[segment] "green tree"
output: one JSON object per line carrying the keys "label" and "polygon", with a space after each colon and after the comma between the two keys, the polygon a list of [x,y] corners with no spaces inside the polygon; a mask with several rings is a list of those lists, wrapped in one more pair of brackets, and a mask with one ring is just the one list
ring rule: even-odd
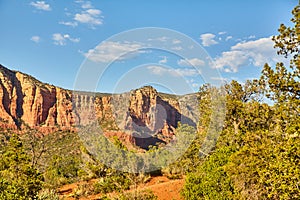
{"label": "green tree", "polygon": [[235,135],[238,135],[241,130],[241,127],[244,122],[245,124],[245,116],[247,113],[245,112],[246,108],[246,103],[255,101],[259,101],[261,98],[261,88],[259,85],[257,80],[249,81],[248,79],[244,85],[243,85],[234,80],[230,83],[225,85],[226,97],[226,124],[225,126],[233,128]]}
{"label": "green tree", "polygon": [[[279,35],[273,37],[275,44],[274,48],[279,48],[278,53],[290,59],[290,65],[288,69],[283,63],[277,63],[275,70],[266,64],[262,72],[261,84],[266,90],[267,97],[274,101],[274,106],[271,108],[263,104],[258,107],[256,103],[247,104],[252,108],[245,111],[246,115],[245,120],[251,123],[246,123],[246,133],[243,137],[243,146],[236,153],[231,156],[229,163],[225,168],[227,172],[232,179],[237,193],[236,199],[300,199],[299,185],[300,179],[299,173],[300,151],[299,125],[300,127],[299,112],[300,104],[299,100],[300,96],[299,49],[300,34],[299,30],[300,18],[299,5],[292,12],[294,16],[291,22],[295,23],[295,27],[291,28],[282,24],[279,29]],[[263,124],[255,129],[251,128],[254,121],[261,121]],[[247,116],[251,116],[253,120],[247,120]]]}
{"label": "green tree", "polygon": [[69,183],[78,179],[79,166],[79,162],[75,157],[69,156],[62,156],[54,155],[51,160],[44,174],[45,176],[45,181],[48,185],[50,187],[57,187],[64,184]]}
{"label": "green tree", "polygon": [[14,200],[18,199],[21,200],[36,199],[38,191],[42,188],[43,178],[41,174],[32,166],[31,159],[26,153],[24,149],[23,145],[20,139],[14,134],[10,139],[7,145],[4,149],[4,152],[0,156],[0,199],[7,200]]}
{"label": "green tree", "polygon": [[229,156],[235,151],[229,147],[225,147],[215,151],[213,154],[206,158],[205,162],[199,166],[196,172],[191,173],[187,176],[185,185],[183,191],[182,189],[182,194],[185,199],[193,200],[204,199],[210,200],[213,199],[219,200],[224,199],[232,199],[234,193],[234,189],[230,178],[224,169],[224,167],[228,162]]}
{"label": "green tree", "polygon": [[246,81],[243,85],[233,80],[233,81],[225,85],[226,111],[226,116],[224,122],[224,127],[217,144],[217,148],[226,145],[233,145],[237,147],[237,148],[243,145],[243,137],[247,131],[251,130],[255,130],[259,128],[264,126],[263,122],[268,123],[272,121],[272,113],[270,107],[266,104],[260,103],[262,96],[262,89],[257,80],[250,81]]}
{"label": "green tree", "polygon": [[288,27],[283,24],[280,25],[279,31],[279,35],[272,38],[275,43],[274,47],[278,49],[277,53],[291,60],[288,68],[282,63],[280,62],[276,64],[276,68],[274,69],[267,64],[265,64],[262,72],[261,83],[265,86],[266,90],[267,96],[275,102],[276,114],[278,117],[277,123],[280,127],[284,129],[287,134],[299,134],[300,122],[299,124],[300,102],[300,6],[298,5],[293,9],[292,13],[294,17],[290,20],[296,25],[293,27]]}
{"label": "green tree", "polygon": [[[299,185],[300,181],[300,138],[299,134],[300,118],[299,111],[300,103],[300,61],[300,42],[300,13],[298,4],[292,12],[294,16],[292,21],[296,26],[291,28],[281,24],[279,31],[280,35],[272,37],[275,43],[275,48],[279,48],[278,53],[290,59],[290,65],[287,69],[283,63],[277,63],[275,70],[266,64],[262,72],[262,78],[258,81],[248,81],[242,85],[235,80],[225,86],[226,92],[226,105],[227,109],[226,116],[225,125],[220,137],[212,154],[205,158],[203,163],[199,166],[197,172],[191,173],[187,176],[186,183],[183,192],[183,196],[187,199],[300,199]],[[275,102],[273,106],[260,102],[262,87],[266,95]],[[200,124],[204,125],[205,130],[208,125],[207,118],[204,114]],[[205,109],[205,104],[209,105],[210,100],[199,107]],[[208,115],[211,113],[203,113]]]}
{"label": "green tree", "polygon": [[300,171],[299,165],[300,161],[299,152],[300,154],[300,138],[289,138],[283,139],[277,131],[260,130],[258,131],[252,131],[247,133],[244,138],[244,144],[242,148],[231,156],[228,163],[225,167],[225,170],[232,180],[236,191],[235,199],[299,199],[300,197],[299,189]]}

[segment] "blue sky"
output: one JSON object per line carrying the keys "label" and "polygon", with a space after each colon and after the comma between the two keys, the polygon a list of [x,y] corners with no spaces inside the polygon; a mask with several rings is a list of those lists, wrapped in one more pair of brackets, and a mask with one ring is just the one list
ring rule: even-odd
{"label": "blue sky", "polygon": [[[69,1],[56,1],[52,0],[38,1],[1,0],[0,5],[0,23],[1,27],[0,42],[0,63],[8,68],[30,74],[42,81],[69,89],[73,89],[85,66],[100,68],[108,67],[109,57],[114,61],[101,76],[93,77],[91,73],[84,76],[86,82],[92,82],[98,92],[119,92],[147,84],[155,85],[162,91],[181,93],[186,93],[198,90],[199,85],[203,83],[205,68],[211,68],[221,74],[213,79],[228,80],[235,79],[242,82],[247,79],[258,78],[263,65],[266,61],[272,65],[283,58],[276,56],[270,36],[277,34],[277,29],[281,23],[290,24],[291,11],[297,4],[298,0],[192,0],[188,1],[160,0],[131,0],[123,1],[109,0],[87,1],[83,0]],[[165,42],[174,45],[169,48],[177,48],[174,52],[156,49],[138,49],[146,43],[136,38],[142,38],[133,34],[130,38],[123,38],[119,42],[108,38],[114,38],[122,32],[142,27],[157,27],[176,31],[185,35],[203,47],[203,52],[193,56],[180,57],[180,53],[190,47],[176,36],[164,35],[164,31],[156,37],[150,35],[143,40],[151,41],[158,41],[157,46]],[[116,53],[120,53],[120,49],[132,51],[131,55],[125,56],[121,59],[115,59]],[[180,87],[184,84],[180,80],[186,83],[187,87]],[[82,89],[89,89],[83,85]]]}

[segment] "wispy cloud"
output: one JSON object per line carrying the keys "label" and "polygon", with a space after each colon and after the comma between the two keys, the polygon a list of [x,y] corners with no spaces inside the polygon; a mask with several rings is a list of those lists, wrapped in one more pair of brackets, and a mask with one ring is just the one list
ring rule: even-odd
{"label": "wispy cloud", "polygon": [[150,73],[161,76],[166,75],[170,75],[175,77],[186,76],[194,76],[198,75],[199,72],[197,70],[189,68],[179,68],[175,69],[171,68],[167,68],[162,66],[154,65],[150,65],[152,66],[147,66],[147,68],[150,72]]}
{"label": "wispy cloud", "polygon": [[275,49],[273,47],[274,44],[270,37],[268,38],[261,38],[257,40],[251,41],[241,42],[231,47],[230,51],[223,52],[221,56],[216,58],[214,61],[214,67],[217,68],[222,69],[226,72],[237,72],[240,67],[249,65],[258,66],[262,66],[266,63],[270,63],[270,64],[282,61],[282,57],[278,56]]}
{"label": "wispy cloud", "polygon": [[62,21],[58,23],[66,26],[76,27],[78,24],[77,22],[68,22]]}
{"label": "wispy cloud", "polygon": [[153,41],[166,42],[169,38],[165,36],[161,36],[163,37],[153,38],[149,38],[148,41]]}
{"label": "wispy cloud", "polygon": [[48,4],[44,1],[35,1],[37,2],[32,2],[29,4],[39,10],[50,11],[51,11],[51,8],[49,4]]}
{"label": "wispy cloud", "polygon": [[230,36],[227,36],[225,40],[226,41],[230,40],[234,37]]}
{"label": "wispy cloud", "polygon": [[39,43],[41,39],[39,36],[32,36],[30,40],[36,43]]}
{"label": "wispy cloud", "polygon": [[161,56],[161,58],[163,59],[159,60],[159,64],[166,64],[168,60],[167,57],[168,56]]}
{"label": "wispy cloud", "polygon": [[193,78],[188,80],[187,81],[188,85],[189,84],[194,88],[198,88],[199,86],[199,85]]}
{"label": "wispy cloud", "polygon": [[177,64],[181,66],[204,66],[205,64],[206,63],[202,60],[197,58],[193,58],[189,59],[181,59],[177,61]]}
{"label": "wispy cloud", "polygon": [[180,46],[175,46],[170,48],[173,50],[178,51],[180,51],[184,49]]}
{"label": "wispy cloud", "polygon": [[230,79],[226,78],[220,76],[218,77],[209,77],[213,80],[215,80],[225,82],[229,82],[229,80]]}
{"label": "wispy cloud", "polygon": [[100,62],[104,63],[113,61],[118,60],[118,61],[127,59],[141,53],[142,53],[146,52],[140,49],[144,46],[142,44],[134,42],[119,42],[107,41],[109,42],[104,42],[97,46],[96,48],[88,50],[88,52],[83,54],[90,60],[96,62]]}
{"label": "wispy cloud", "polygon": [[52,36],[52,40],[53,40],[55,45],[59,45],[62,46],[66,45],[67,41],[70,41],[76,43],[80,41],[80,38],[73,38],[68,34],[54,33]]}
{"label": "wispy cloud", "polygon": [[192,87],[197,88],[199,87],[199,84],[197,83],[192,83]]}
{"label": "wispy cloud", "polygon": [[93,8],[93,7],[90,1],[86,1],[88,2],[83,2],[83,3],[81,7],[84,9],[88,9]]}
{"label": "wispy cloud", "polygon": [[172,43],[175,44],[180,44],[181,42],[181,41],[177,39],[173,39]]}
{"label": "wispy cloud", "polygon": [[202,45],[204,46],[208,46],[206,47],[217,44],[219,43],[215,40],[216,35],[215,35],[211,33],[208,33],[200,35],[200,39],[202,40]]}

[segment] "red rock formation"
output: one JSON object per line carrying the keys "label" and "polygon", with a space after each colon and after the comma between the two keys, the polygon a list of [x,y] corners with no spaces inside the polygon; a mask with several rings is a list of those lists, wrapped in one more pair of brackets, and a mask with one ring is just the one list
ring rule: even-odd
{"label": "red rock formation", "polygon": [[30,76],[22,73],[9,70],[0,65],[0,120],[6,124],[10,125],[11,128],[15,128],[23,129],[27,127],[35,128],[44,127],[55,127],[70,128],[73,126],[74,122],[72,115],[72,105],[71,92],[51,85],[42,83]]}
{"label": "red rock formation", "polygon": [[10,70],[0,65],[0,126],[3,129],[26,129],[26,127],[35,128],[45,132],[53,132],[59,129],[66,130],[73,130],[76,125],[85,125],[94,120],[98,121],[104,131],[121,131],[116,134],[123,141],[135,141],[131,137],[120,136],[120,132],[125,131],[134,132],[146,132],[147,136],[153,136],[160,133],[165,138],[171,138],[174,134],[174,130],[181,118],[180,110],[178,101],[174,98],[162,98],[156,90],[150,86],[148,86],[126,93],[118,95],[107,95],[101,94],[93,95],[90,93],[77,93],[47,84],[43,83],[28,75],[18,72]]}

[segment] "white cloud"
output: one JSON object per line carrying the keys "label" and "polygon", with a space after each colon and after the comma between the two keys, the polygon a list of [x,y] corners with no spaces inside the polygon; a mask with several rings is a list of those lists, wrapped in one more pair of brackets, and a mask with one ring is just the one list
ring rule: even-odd
{"label": "white cloud", "polygon": [[237,72],[239,67],[246,66],[251,64],[255,66],[262,66],[266,63],[271,63],[269,64],[275,63],[281,61],[282,58],[277,55],[276,51],[273,47],[274,44],[271,38],[262,38],[252,41],[242,42],[235,44],[237,45],[232,46],[230,51],[223,52],[221,56],[216,58],[214,61],[214,67],[217,68],[222,69],[226,72]]}
{"label": "white cloud", "polygon": [[80,40],[80,38],[74,38],[70,37],[70,35],[69,34],[65,34],[63,37],[66,39],[70,40],[71,42],[78,43]]}
{"label": "white cloud", "polygon": [[63,46],[64,45],[66,44],[66,40],[63,36],[62,34],[58,33],[54,33],[52,36],[53,41],[54,39],[54,44]]}
{"label": "white cloud", "polygon": [[84,11],[83,11],[80,13],[75,14],[74,19],[75,20],[78,22],[88,24],[92,26],[99,25],[101,25],[103,22],[101,16],[99,16],[101,13],[101,11],[97,9],[89,9]]}
{"label": "white cloud", "polygon": [[205,34],[200,35],[200,39],[202,40],[202,45],[205,46],[209,46],[214,45],[219,43],[213,38],[217,37],[215,35],[210,33],[207,33]]}
{"label": "white cloud", "polygon": [[91,2],[87,1],[86,3],[85,1],[81,7],[84,9],[94,8],[93,7],[91,3]]}
{"label": "white cloud", "polygon": [[196,88],[199,87],[199,84],[195,83],[192,83],[192,87]]}
{"label": "white cloud", "polygon": [[[68,16],[73,16],[73,18],[72,20],[64,21],[59,22],[59,24],[74,27],[78,26],[79,23],[83,24],[87,24],[89,27],[94,29],[96,26],[101,25],[103,24],[103,20],[102,11],[98,9],[95,9],[90,1],[76,0],[75,2],[79,4],[81,4],[81,6],[80,10],[76,13],[72,14],[68,12],[64,13]],[[64,11],[68,11],[68,9],[67,9]]]}
{"label": "white cloud", "polygon": [[205,64],[205,62],[204,61],[197,58],[193,58],[189,59],[182,59],[178,60],[177,64],[181,66],[204,66]]}
{"label": "white cloud", "polygon": [[166,42],[169,38],[165,36],[161,36],[163,37],[153,38],[149,38],[148,41],[155,41]]}
{"label": "white cloud", "polygon": [[223,35],[227,33],[228,32],[223,31],[218,33],[219,35]]}
{"label": "white cloud", "polygon": [[171,49],[177,51],[181,51],[183,48],[180,46],[174,46],[176,47],[171,47]]}
{"label": "white cloud", "polygon": [[[231,72],[237,72],[239,67],[247,63],[247,62],[249,58],[243,51],[229,51],[227,52],[223,52],[221,57],[217,58],[215,61],[215,68],[225,68],[223,69],[227,72],[233,71]],[[224,67],[228,67],[231,69],[226,68]]]}
{"label": "white cloud", "polygon": [[159,60],[159,64],[166,64],[167,62],[168,61],[166,56],[161,56],[161,58],[163,59]]}
{"label": "white cloud", "polygon": [[79,24],[76,22],[66,22],[62,21],[60,22],[58,23],[60,24],[68,26],[75,27]]}
{"label": "white cloud", "polygon": [[173,39],[172,43],[175,44],[180,44],[181,42],[181,41],[177,39]]}
{"label": "white cloud", "polygon": [[97,16],[101,14],[101,11],[98,9],[89,9],[84,12],[88,13],[93,16]]}
{"label": "white cloud", "polygon": [[[229,80],[230,79],[226,78],[220,76],[218,77],[211,77],[212,80],[215,80],[225,82],[229,82]],[[236,80],[235,78],[234,80]]]}
{"label": "white cloud", "polygon": [[249,39],[253,39],[257,37],[255,35],[251,35],[247,38]]}
{"label": "white cloud", "polygon": [[104,42],[97,46],[96,48],[88,50],[88,52],[83,54],[90,60],[96,62],[105,62],[103,63],[110,62],[116,60],[124,60],[132,56],[136,55],[140,53],[144,53],[146,51],[140,50],[143,46],[143,45],[139,43],[127,42],[122,42],[124,43],[119,42],[107,41],[109,42]]}
{"label": "white cloud", "polygon": [[188,68],[177,69],[162,67],[163,66],[150,65],[152,66],[147,66],[147,69],[153,74],[162,76],[167,74],[175,77],[186,76],[195,76],[199,74],[199,72],[197,70]]}
{"label": "white cloud", "polygon": [[32,2],[29,4],[37,9],[47,11],[51,11],[51,8],[49,4],[45,3],[45,1],[35,1],[37,2]]}
{"label": "white cloud", "polygon": [[199,87],[199,85],[194,79],[190,79],[186,81],[188,82],[187,83],[191,85],[191,86],[195,88]]}
{"label": "white cloud", "polygon": [[32,36],[30,40],[36,43],[39,43],[41,39],[39,36]]}
{"label": "white cloud", "polygon": [[233,37],[231,36],[227,36],[225,40],[227,41],[232,39]]}
{"label": "white cloud", "polygon": [[191,45],[187,48],[192,49],[194,49],[194,47],[195,46]]}
{"label": "white cloud", "polygon": [[72,42],[76,43],[80,41],[80,38],[73,38],[68,34],[54,33],[52,36],[53,41],[54,39],[54,44],[62,46],[66,45],[66,44],[68,40]]}

